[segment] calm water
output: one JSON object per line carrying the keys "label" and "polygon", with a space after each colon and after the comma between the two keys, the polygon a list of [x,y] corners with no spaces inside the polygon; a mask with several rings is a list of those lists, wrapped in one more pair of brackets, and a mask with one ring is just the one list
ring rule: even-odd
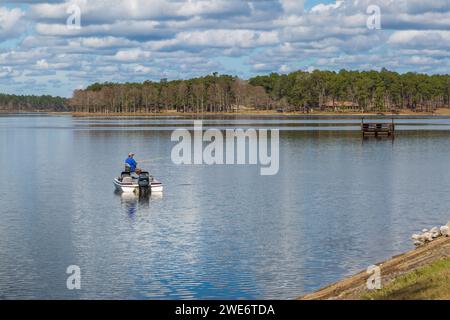
{"label": "calm water", "polygon": [[[358,131],[359,119],[292,119],[263,117],[237,120],[216,118],[205,120],[205,125],[219,128],[238,127],[280,127],[280,170],[278,176],[261,177],[257,166],[177,166],[171,163],[171,129],[192,125],[192,120],[177,118],[91,118],[75,119],[68,116],[0,116],[0,298],[91,298],[150,299],[263,298],[288,299],[316,289],[411,248],[410,234],[423,228],[446,223],[450,218],[450,118],[397,120],[399,132],[395,140],[362,140]],[[146,167],[166,185],[164,194],[144,201],[114,193],[112,178],[118,174],[128,151],[136,151],[138,159],[156,159]],[[66,290],[66,268],[70,265],[81,266],[82,288],[79,292]]]}

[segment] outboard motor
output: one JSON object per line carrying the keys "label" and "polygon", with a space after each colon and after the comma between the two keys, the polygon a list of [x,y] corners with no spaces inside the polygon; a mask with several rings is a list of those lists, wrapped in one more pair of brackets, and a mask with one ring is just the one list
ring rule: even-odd
{"label": "outboard motor", "polygon": [[138,179],[139,191],[140,195],[148,195],[150,192],[151,194],[151,183],[150,174],[147,172],[141,172],[139,175]]}
{"label": "outboard motor", "polygon": [[148,172],[142,172],[139,174],[138,181],[139,187],[149,187],[150,185],[150,176]]}

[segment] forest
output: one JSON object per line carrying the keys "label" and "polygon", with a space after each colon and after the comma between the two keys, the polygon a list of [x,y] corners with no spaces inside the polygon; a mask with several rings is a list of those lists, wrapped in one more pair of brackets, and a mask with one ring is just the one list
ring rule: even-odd
{"label": "forest", "polygon": [[123,84],[109,83],[96,83],[83,90],[75,91],[70,102],[72,110],[78,112],[102,112],[123,113],[146,112],[162,112],[172,110],[180,112],[193,112],[197,113],[210,112],[229,112],[240,107],[251,108],[272,108],[274,103],[263,87],[253,85],[236,77],[214,73],[213,75],[187,80],[178,80],[170,81],[163,79],[158,82],[146,81],[142,83],[127,83]]}
{"label": "forest", "polygon": [[68,99],[60,97],[54,97],[49,95],[37,96],[31,95],[27,96],[23,95],[0,94],[0,111],[21,112],[51,111],[56,112],[69,111],[69,106]]}
{"label": "forest", "polygon": [[342,70],[338,72],[317,70],[312,72],[299,71],[288,74],[280,74],[274,73],[245,80],[232,76],[215,74],[193,79],[168,81],[164,79],[158,82],[146,81],[142,83],[96,83],[83,90],[76,90],[70,102],[70,109],[77,112],[125,113],[144,112],[162,112],[170,110],[199,113],[208,112],[234,112],[247,109],[307,112],[315,110],[329,111],[350,110],[366,112],[393,112],[402,109],[410,109],[416,111],[431,111],[443,107],[450,108],[450,75],[432,75],[413,73],[401,74],[384,69],[380,71],[352,71]]}
{"label": "forest", "polygon": [[450,75],[430,75],[410,72],[402,74],[384,69],[380,71],[352,71],[342,70],[338,72],[317,70],[312,72],[298,71],[287,74],[274,74],[259,76],[244,80],[234,76],[215,73],[207,76],[184,80],[174,80],[146,81],[142,83],[95,83],[82,90],[75,90],[71,99],[47,96],[30,96],[0,95],[0,110],[19,111],[68,111],[84,113],[155,113],[175,110],[179,112],[201,113],[212,112],[234,112],[252,109],[302,112],[323,111],[393,112],[408,108],[413,111],[433,111],[438,108],[450,108]]}

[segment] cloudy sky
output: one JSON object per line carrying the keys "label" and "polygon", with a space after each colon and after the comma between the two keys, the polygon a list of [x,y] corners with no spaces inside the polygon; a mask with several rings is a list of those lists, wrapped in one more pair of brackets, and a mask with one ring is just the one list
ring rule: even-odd
{"label": "cloudy sky", "polygon": [[[343,68],[364,70],[386,68],[402,72],[415,71],[430,73],[450,73],[450,0],[253,0],[46,0],[0,0],[0,92],[23,94],[48,94],[70,96],[73,90],[98,81],[134,81],[185,78],[217,72],[237,75],[243,78],[271,72],[287,73],[293,70],[331,69],[336,70]],[[376,5],[380,10],[381,29],[373,28],[376,13],[370,5]],[[78,9],[80,14],[80,28],[76,26]]]}

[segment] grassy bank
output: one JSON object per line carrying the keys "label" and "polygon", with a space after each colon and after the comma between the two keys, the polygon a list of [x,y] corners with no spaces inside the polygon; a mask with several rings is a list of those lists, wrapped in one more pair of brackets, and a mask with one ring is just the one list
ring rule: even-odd
{"label": "grassy bank", "polygon": [[405,299],[424,300],[422,299],[433,300],[441,299],[450,300],[450,258],[444,258],[425,266],[408,273],[398,278],[381,290],[369,293],[363,296],[362,298],[374,300],[403,300]]}
{"label": "grassy bank", "polygon": [[446,237],[441,237],[439,239],[401,255],[393,257],[386,261],[375,264],[380,267],[382,288],[381,290],[371,291],[367,290],[367,281],[370,276],[365,270],[355,275],[342,280],[317,291],[298,298],[301,300],[338,300],[395,299],[411,300],[418,299],[450,299],[450,238]]}

